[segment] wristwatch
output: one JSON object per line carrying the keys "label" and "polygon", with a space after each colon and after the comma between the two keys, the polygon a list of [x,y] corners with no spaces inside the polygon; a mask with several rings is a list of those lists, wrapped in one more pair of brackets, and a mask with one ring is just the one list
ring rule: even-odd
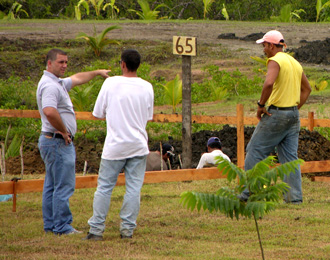
{"label": "wristwatch", "polygon": [[264,108],[265,106],[265,104],[261,105],[263,104],[260,104],[259,100],[257,103],[260,108]]}

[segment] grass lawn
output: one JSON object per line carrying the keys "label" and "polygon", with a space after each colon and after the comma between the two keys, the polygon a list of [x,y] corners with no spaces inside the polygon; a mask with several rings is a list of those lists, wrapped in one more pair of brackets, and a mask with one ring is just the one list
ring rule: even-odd
{"label": "grass lawn", "polygon": [[[52,234],[44,234],[42,226],[41,193],[18,194],[17,213],[12,213],[12,201],[0,203],[0,259],[12,260],[23,259],[154,259],[262,259],[253,219],[232,220],[219,213],[189,211],[180,204],[180,194],[184,191],[214,192],[221,186],[227,186],[227,181],[223,179],[215,180],[153,184],[144,185],[141,195],[141,208],[138,220],[138,225],[132,240],[121,240],[119,236],[119,213],[125,190],[124,186],[116,187],[113,193],[111,206],[106,225],[103,242],[81,241],[88,231],[87,221],[91,215],[94,189],[77,189],[70,202],[74,218],[73,226],[78,229],[84,231],[84,235],[64,236],[59,237]],[[330,259],[330,235],[329,220],[330,205],[329,192],[330,184],[311,182],[308,178],[303,178],[304,203],[300,205],[293,205],[281,204],[278,208],[258,222],[260,230],[266,259]]]}

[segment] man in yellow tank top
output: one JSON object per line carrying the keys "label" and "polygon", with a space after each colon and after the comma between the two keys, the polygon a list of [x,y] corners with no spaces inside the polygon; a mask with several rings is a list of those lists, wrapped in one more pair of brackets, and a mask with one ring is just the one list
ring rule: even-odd
{"label": "man in yellow tank top", "polygon": [[[273,30],[266,33],[263,37],[255,42],[263,45],[265,55],[268,57],[267,66],[267,73],[260,99],[257,103],[258,107],[257,112],[257,117],[260,121],[255,130],[247,147],[247,152],[245,162],[245,171],[253,168],[255,164],[269,156],[276,148],[277,153],[280,164],[298,159],[298,143],[300,127],[299,111],[298,110],[306,101],[310,94],[311,88],[301,66],[298,61],[288,54],[283,52],[283,47],[286,47],[282,34],[279,31]],[[303,200],[301,182],[301,172],[299,167],[296,172],[285,176],[284,180],[291,188],[284,196],[284,201],[288,203],[300,204]],[[249,193],[247,189],[241,194],[241,199],[248,199]]]}

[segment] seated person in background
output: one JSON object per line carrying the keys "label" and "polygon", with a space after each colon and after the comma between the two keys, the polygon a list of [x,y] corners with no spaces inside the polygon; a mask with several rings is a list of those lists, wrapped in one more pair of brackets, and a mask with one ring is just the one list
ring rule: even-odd
{"label": "seated person in background", "polygon": [[[156,151],[154,151],[150,152],[147,156],[146,169],[146,171],[153,171],[168,170],[168,166],[167,164],[168,158],[170,161],[173,160],[174,154],[174,147],[167,143],[163,143],[165,144],[162,144],[162,155],[161,157],[160,146],[158,147]],[[163,166],[162,170],[161,168],[161,163]]]}
{"label": "seated person in background", "polygon": [[216,166],[216,161],[215,157],[220,156],[229,161],[230,162],[231,161],[229,157],[221,151],[222,147],[220,139],[217,137],[210,137],[207,143],[207,148],[208,152],[203,154],[200,160],[196,169],[200,169],[204,167],[212,167]]}

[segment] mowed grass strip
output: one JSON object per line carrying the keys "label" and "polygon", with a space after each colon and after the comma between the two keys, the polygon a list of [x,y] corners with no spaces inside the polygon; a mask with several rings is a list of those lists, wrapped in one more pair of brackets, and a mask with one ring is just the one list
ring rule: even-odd
{"label": "mowed grass strip", "polygon": [[[119,213],[126,187],[121,186],[115,188],[112,197],[111,206],[106,223],[106,228],[103,242],[82,241],[88,230],[87,220],[91,217],[94,189],[77,189],[70,201],[71,209],[74,217],[73,226],[86,233],[72,236],[57,236],[50,234],[44,234],[42,226],[41,193],[18,194],[17,213],[12,213],[12,201],[0,202],[0,259],[104,259],[245,259],[262,259],[253,219],[232,220],[219,213],[199,212],[186,210],[180,203],[180,194],[184,191],[215,192],[219,187],[229,185],[225,179],[214,180],[152,184],[144,185],[141,195],[141,208],[138,220],[138,225],[132,240],[121,240],[119,236]],[[330,251],[330,220],[328,216],[330,211],[329,183],[321,183],[311,182],[308,178],[303,178],[304,203],[298,206],[294,205],[281,204],[277,209],[259,221],[259,226],[266,259],[329,259]]]}

